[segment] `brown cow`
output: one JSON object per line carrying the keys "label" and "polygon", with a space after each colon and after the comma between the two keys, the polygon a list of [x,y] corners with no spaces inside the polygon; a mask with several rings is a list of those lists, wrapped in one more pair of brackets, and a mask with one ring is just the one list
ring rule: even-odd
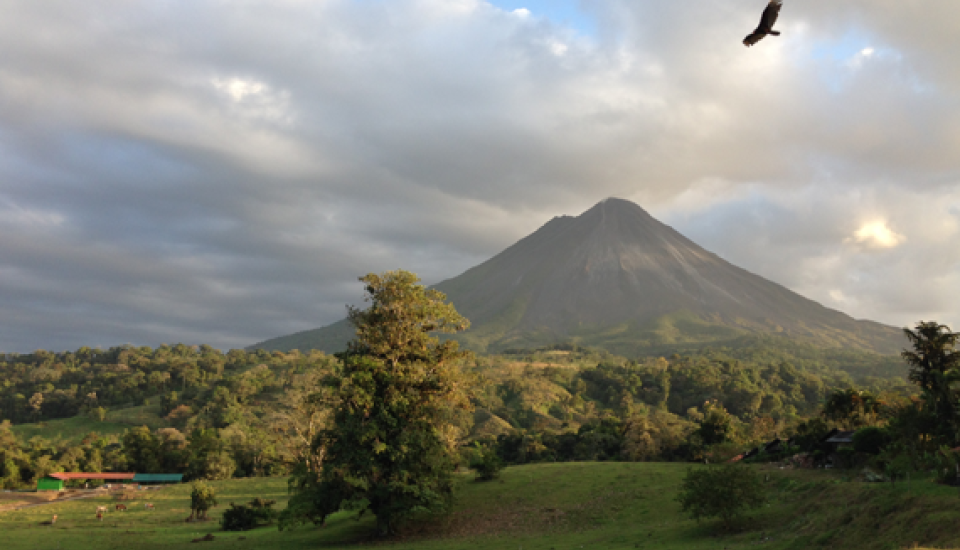
{"label": "brown cow", "polygon": [[123,504],[116,504],[115,509],[118,511],[123,511],[127,510],[127,507]]}
{"label": "brown cow", "polygon": [[96,517],[98,520],[102,522],[103,518],[103,512],[102,512],[98,510]]}

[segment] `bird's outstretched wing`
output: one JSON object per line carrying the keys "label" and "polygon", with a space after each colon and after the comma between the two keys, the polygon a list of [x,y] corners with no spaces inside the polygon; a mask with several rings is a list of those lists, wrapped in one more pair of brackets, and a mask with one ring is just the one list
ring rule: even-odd
{"label": "bird's outstretched wing", "polygon": [[758,30],[756,30],[746,37],[743,41],[744,45],[748,46],[748,47],[753,45],[760,41],[767,34]]}
{"label": "bird's outstretched wing", "polygon": [[759,25],[753,32],[744,39],[743,43],[747,46],[751,46],[757,43],[768,34],[779,35],[779,32],[772,29],[778,17],[780,9],[782,6],[782,0],[770,0],[768,4],[763,11]]}

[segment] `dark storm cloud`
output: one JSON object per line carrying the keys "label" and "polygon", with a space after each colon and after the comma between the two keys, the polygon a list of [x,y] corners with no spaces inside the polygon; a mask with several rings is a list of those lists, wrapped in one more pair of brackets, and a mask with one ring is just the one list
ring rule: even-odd
{"label": "dark storm cloud", "polygon": [[951,57],[958,45],[960,8],[949,2],[787,0],[778,26],[784,33],[747,50],[739,42],[755,25],[763,2],[582,1],[596,27],[589,37],[533,12],[508,12],[478,0],[167,2],[102,2],[8,2],[0,32],[0,350],[18,351],[183,341],[229,348],[335,321],[361,299],[357,275],[401,267],[417,272],[430,284],[458,274],[534,230],[555,215],[577,214],[608,195],[633,199],[707,247],[732,261],[837,309],[898,325],[930,317],[959,324],[960,255],[952,244],[960,231],[957,152],[960,148],[960,69]]}

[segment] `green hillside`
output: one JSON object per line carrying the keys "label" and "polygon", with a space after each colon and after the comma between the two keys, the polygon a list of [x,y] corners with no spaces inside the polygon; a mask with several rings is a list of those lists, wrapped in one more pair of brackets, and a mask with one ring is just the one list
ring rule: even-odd
{"label": "green hillside", "polygon": [[302,351],[317,350],[332,354],[346,350],[346,343],[354,337],[354,329],[345,319],[328,326],[270,339],[248,347],[246,351],[253,351],[257,349],[262,349],[266,351],[275,351],[288,352],[296,349]]}
{"label": "green hillside", "polygon": [[[956,489],[916,480],[911,484],[869,484],[851,480],[842,473],[811,470],[782,470],[775,466],[755,466],[764,477],[770,504],[751,516],[739,532],[723,535],[711,521],[699,524],[681,515],[674,496],[688,465],[672,463],[571,463],[533,465],[506,469],[500,482],[477,483],[466,473],[459,478],[459,497],[450,515],[422,518],[401,536],[385,544],[394,550],[433,549],[456,550],[491,549],[530,550],[583,549],[734,550],[762,547],[773,549],[896,549],[920,545],[939,548],[957,547],[960,535],[954,528],[960,518]],[[0,513],[0,528],[4,533],[4,549],[73,548],[78,550],[116,548],[160,549],[177,548],[208,533],[215,535],[211,547],[255,549],[350,548],[376,542],[371,539],[372,517],[356,520],[354,513],[342,512],[330,518],[325,527],[278,532],[274,526],[243,532],[220,533],[217,521],[229,502],[245,502],[257,496],[277,500],[281,509],[288,498],[285,478],[214,481],[220,503],[209,523],[183,523],[189,512],[189,484],[149,492],[127,503],[129,512],[109,512],[101,523],[93,516],[96,506],[115,503],[108,495]],[[60,515],[55,526],[40,526],[54,514]],[[155,503],[156,511],[145,511],[143,502]],[[8,502],[17,495],[3,494]]]}
{"label": "green hillside", "polygon": [[[645,323],[627,322],[609,326],[586,326],[563,334],[547,329],[510,332],[509,316],[475,327],[468,331],[452,336],[442,336],[457,340],[463,347],[479,353],[500,353],[513,350],[531,350],[559,345],[601,349],[615,354],[633,358],[693,353],[712,348],[743,349],[764,341],[791,350],[806,349],[828,354],[859,353],[864,356],[895,357],[906,343],[893,339],[881,352],[872,351],[873,345],[869,340],[859,338],[852,332],[822,330],[815,336],[793,336],[780,332],[761,332],[747,324],[740,326],[711,321],[687,311],[678,311]],[[346,319],[329,326],[270,339],[249,347],[248,351],[260,349],[268,351],[317,350],[332,354],[344,350],[348,341],[354,337],[354,332]]]}
{"label": "green hillside", "polygon": [[137,407],[131,407],[108,412],[104,421],[98,421],[85,414],[81,414],[70,418],[55,419],[37,423],[28,423],[11,426],[11,430],[21,441],[28,441],[34,437],[40,437],[52,441],[75,444],[83,439],[88,433],[95,432],[101,436],[118,435],[135,426],[147,426],[152,429],[167,427],[168,423],[159,416],[160,405],[145,405]]}

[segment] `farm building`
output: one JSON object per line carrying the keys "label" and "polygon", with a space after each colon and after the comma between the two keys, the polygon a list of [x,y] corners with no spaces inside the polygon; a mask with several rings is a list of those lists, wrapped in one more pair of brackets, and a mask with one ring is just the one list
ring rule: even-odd
{"label": "farm building", "polygon": [[144,474],[136,473],[133,478],[133,482],[139,484],[167,484],[180,483],[182,482],[183,474]]}
{"label": "farm building", "polygon": [[846,431],[834,430],[823,439],[821,444],[825,446],[827,455],[825,467],[832,468],[832,467],[843,468],[848,466],[848,461],[843,452],[853,452],[853,440],[856,430]]}
{"label": "farm building", "polygon": [[94,479],[116,481],[122,481],[132,482],[135,475],[134,473],[106,473],[61,472],[57,473],[52,473],[38,480],[37,491],[51,490],[62,491],[65,486],[65,482],[76,479],[87,480]]}

